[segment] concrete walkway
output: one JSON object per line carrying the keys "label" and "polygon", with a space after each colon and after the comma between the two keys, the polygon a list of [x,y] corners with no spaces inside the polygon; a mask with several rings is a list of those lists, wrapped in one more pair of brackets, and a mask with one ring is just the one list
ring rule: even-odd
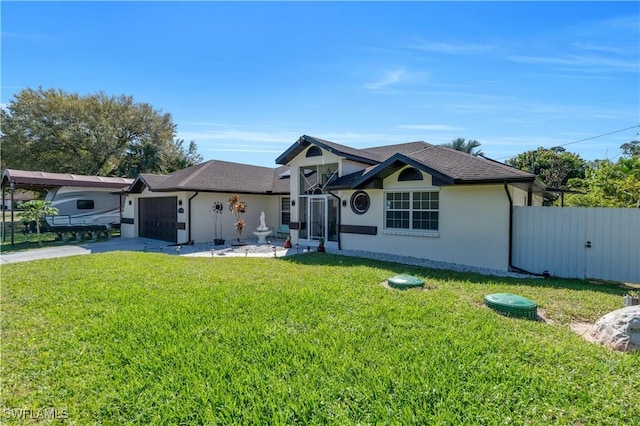
{"label": "concrete walkway", "polygon": [[179,251],[176,246],[169,246],[167,242],[144,238],[114,238],[109,240],[73,245],[63,245],[10,252],[4,252],[0,254],[0,264],[5,264],[23,262],[41,259],[45,259],[114,251],[132,251],[162,253],[170,255],[177,255],[207,257],[238,257],[242,256],[257,257],[279,257],[296,254],[296,250],[284,249],[280,243],[274,241],[276,250],[274,254],[273,246],[258,246],[249,244],[243,247],[235,248],[227,246],[215,247],[208,243],[181,246]]}

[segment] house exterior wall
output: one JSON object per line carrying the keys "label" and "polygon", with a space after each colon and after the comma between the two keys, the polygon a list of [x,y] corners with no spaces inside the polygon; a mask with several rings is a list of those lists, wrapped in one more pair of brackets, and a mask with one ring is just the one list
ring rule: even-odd
{"label": "house exterior wall", "polygon": [[[170,197],[177,197],[178,202],[182,201],[182,207],[186,206],[188,198],[187,193],[181,192],[152,192],[146,189],[140,194],[128,193],[125,200],[122,214],[121,233],[121,238],[132,238],[139,237],[139,198]],[[178,242],[186,241],[187,230],[178,230]],[[178,222],[186,222],[186,208],[184,213],[178,213],[177,218]],[[132,219],[134,223],[126,223]]]}
{"label": "house exterior wall", "polygon": [[[347,200],[346,206],[341,207],[341,224],[346,225],[375,226],[377,230],[377,235],[341,234],[341,245],[343,249],[389,253],[441,261],[502,270],[508,270],[509,230],[509,200],[502,185],[479,185],[432,187],[430,175],[423,173],[424,181],[398,182],[396,173],[384,180],[384,189],[366,190],[371,200],[371,206],[365,214],[359,215],[354,213],[350,207],[349,199],[355,191],[341,191],[342,200]],[[440,206],[438,232],[424,232],[402,231],[385,229],[385,210],[384,201],[386,192],[403,190],[439,191]]]}
{"label": "house exterior wall", "polygon": [[[218,238],[224,239],[228,242],[239,238],[234,226],[236,220],[235,215],[229,210],[228,201],[233,194],[227,193],[206,193],[200,192],[191,202],[192,215],[191,238],[197,243],[212,242],[215,237],[213,214],[211,213],[213,202],[219,202],[223,204],[223,213],[218,215]],[[260,224],[260,213],[264,210],[266,227],[277,228],[280,223],[280,201],[282,197],[277,195],[239,194],[242,201],[247,202],[247,211],[239,216],[245,221],[245,228],[242,234],[242,240],[248,242],[257,241],[257,237],[252,234]]]}
{"label": "house exterior wall", "polygon": [[[190,191],[172,192],[153,192],[146,189],[140,194],[128,194],[124,204],[123,218],[133,219],[134,224],[122,223],[121,228],[121,237],[126,238],[139,237],[139,199],[155,197],[177,197],[178,203],[178,210],[177,221],[185,223],[185,230],[178,230],[178,242],[185,242],[190,239],[197,243],[212,242],[215,237],[213,216],[211,212],[213,203],[219,200],[223,205],[223,213],[218,216],[218,237],[230,241],[239,237],[234,227],[235,217],[228,209],[228,199],[234,194],[226,193],[210,193]],[[246,241],[252,241],[257,238],[252,233],[260,224],[260,213],[264,210],[266,225],[272,229],[280,225],[280,204],[282,196],[278,195],[240,194],[241,199],[247,203],[247,212],[241,215],[241,219],[245,220],[246,226],[241,238]],[[191,196],[191,215],[189,217],[189,200]]]}

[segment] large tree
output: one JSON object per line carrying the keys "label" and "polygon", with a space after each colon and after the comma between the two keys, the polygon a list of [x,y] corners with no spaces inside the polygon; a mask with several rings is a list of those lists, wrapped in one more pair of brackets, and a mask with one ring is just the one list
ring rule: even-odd
{"label": "large tree", "polygon": [[576,178],[584,178],[588,163],[577,154],[568,152],[563,147],[555,147],[548,149],[540,147],[533,151],[529,151],[519,154],[505,162],[512,166],[538,175],[543,182],[550,187],[557,188],[565,188],[569,179]]}
{"label": "large tree", "polygon": [[1,169],[9,168],[108,176],[134,176],[141,172],[156,173],[166,173],[198,163],[202,160],[193,141],[186,149],[183,140],[176,139],[176,127],[170,114],[155,110],[152,106],[146,103],[136,103],[131,96],[109,96],[101,92],[84,96],[53,89],[34,89],[28,88],[16,94],[6,107],[0,110],[2,125],[0,134],[2,146]]}
{"label": "large tree", "polygon": [[640,153],[630,155],[634,151],[629,151],[615,162],[608,160],[601,160],[593,162],[587,170],[585,179],[572,179],[567,183],[572,189],[581,190],[583,194],[566,196],[565,204],[571,206],[598,207],[615,207],[640,208]]}
{"label": "large tree", "polygon": [[482,144],[476,140],[469,140],[467,141],[463,138],[457,138],[452,141],[453,142],[442,144],[442,146],[449,148],[467,153],[476,156],[480,156],[484,155],[483,151],[476,149]]}

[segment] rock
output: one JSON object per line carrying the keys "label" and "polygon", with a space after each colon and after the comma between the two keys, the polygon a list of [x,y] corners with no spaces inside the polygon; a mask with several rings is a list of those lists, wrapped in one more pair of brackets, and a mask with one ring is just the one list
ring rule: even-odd
{"label": "rock", "polygon": [[640,305],[629,306],[609,313],[600,318],[596,323],[592,333],[593,338],[597,341],[614,349],[622,351],[640,351]]}

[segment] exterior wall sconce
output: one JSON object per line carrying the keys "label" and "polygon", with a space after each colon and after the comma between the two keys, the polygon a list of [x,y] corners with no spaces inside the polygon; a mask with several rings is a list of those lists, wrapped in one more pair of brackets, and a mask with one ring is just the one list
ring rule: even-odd
{"label": "exterior wall sconce", "polygon": [[342,200],[342,207],[346,207],[347,205],[347,204],[346,200]]}
{"label": "exterior wall sconce", "polygon": [[295,206],[296,204],[295,200],[292,200],[291,203],[292,206]]}

